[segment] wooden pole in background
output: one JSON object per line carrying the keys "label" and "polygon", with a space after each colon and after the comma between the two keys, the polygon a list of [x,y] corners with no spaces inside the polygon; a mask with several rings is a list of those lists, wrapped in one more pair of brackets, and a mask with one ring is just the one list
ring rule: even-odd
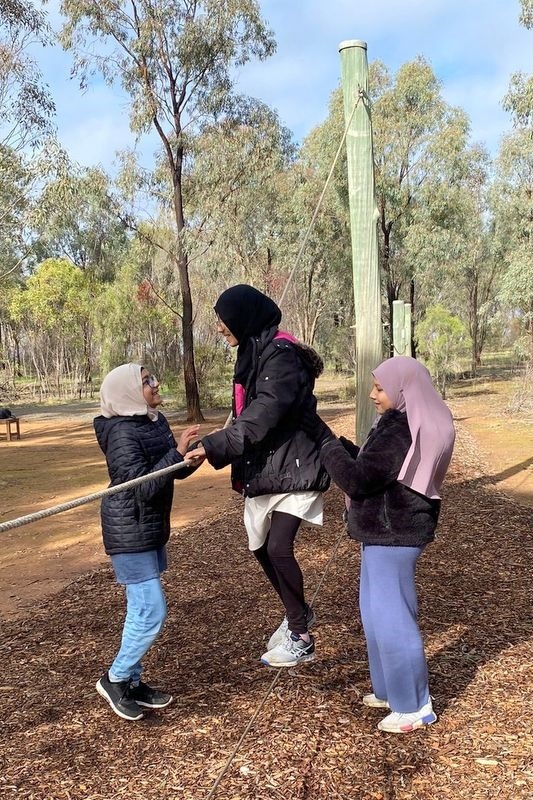
{"label": "wooden pole in background", "polygon": [[382,359],[382,334],[380,281],[378,259],[377,223],[379,216],[375,200],[373,150],[370,105],[368,94],[368,68],[366,43],[358,40],[342,41],[339,46],[341,66],[345,122],[349,125],[346,138],[351,237],[355,310],[356,356],[356,441],[360,444],[364,441],[375,417],[375,410],[368,396],[371,386],[371,372]]}

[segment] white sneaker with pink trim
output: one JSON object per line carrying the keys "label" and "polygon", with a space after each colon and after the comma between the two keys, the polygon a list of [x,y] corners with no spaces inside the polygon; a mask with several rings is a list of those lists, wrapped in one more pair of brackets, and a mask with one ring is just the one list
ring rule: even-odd
{"label": "white sneaker with pink trim", "polygon": [[436,713],[434,713],[431,700],[416,712],[404,713],[392,712],[377,724],[378,729],[382,731],[393,733],[407,733],[419,728],[427,726],[434,723],[437,719]]}

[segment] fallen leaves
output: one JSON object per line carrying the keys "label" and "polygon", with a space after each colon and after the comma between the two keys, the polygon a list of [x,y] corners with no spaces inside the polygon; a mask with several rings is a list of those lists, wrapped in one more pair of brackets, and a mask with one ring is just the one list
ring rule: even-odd
{"label": "fallen leaves", "polygon": [[[529,511],[496,493],[483,479],[472,440],[460,432],[452,475],[447,483],[438,540],[422,557],[419,570],[420,612],[438,721],[432,728],[403,736],[384,735],[375,728],[382,712],[361,707],[361,697],[369,688],[364,641],[357,611],[358,547],[344,537],[315,602],[317,661],[283,673],[215,793],[215,800],[414,800],[530,800],[533,795],[533,613],[531,599],[532,536]],[[119,643],[124,603],[109,568],[94,572],[36,608],[31,616],[2,626],[2,744],[0,770],[0,797],[10,800],[205,800],[272,680],[273,673],[258,664],[266,639],[279,623],[283,611],[246,547],[239,507],[179,533],[170,544],[170,570],[165,580],[169,611],[166,629],[146,659],[146,679],[173,692],[176,701],[164,711],[148,713],[142,723],[127,723],[114,716],[93,690],[95,681],[110,662]],[[341,494],[335,490],[328,492],[325,529],[302,530],[296,542],[310,597],[317,586],[340,533]],[[352,419],[336,420],[336,431],[350,431]]]}

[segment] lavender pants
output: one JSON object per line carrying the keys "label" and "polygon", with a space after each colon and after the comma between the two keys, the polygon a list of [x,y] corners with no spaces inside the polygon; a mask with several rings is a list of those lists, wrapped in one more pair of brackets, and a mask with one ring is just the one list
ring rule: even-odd
{"label": "lavender pants", "polygon": [[429,701],[428,674],[422,638],[417,621],[417,600],[415,582],[416,563],[424,548],[361,545],[360,610],[367,646],[372,688],[376,697],[387,700],[392,711],[403,713],[415,712]]}

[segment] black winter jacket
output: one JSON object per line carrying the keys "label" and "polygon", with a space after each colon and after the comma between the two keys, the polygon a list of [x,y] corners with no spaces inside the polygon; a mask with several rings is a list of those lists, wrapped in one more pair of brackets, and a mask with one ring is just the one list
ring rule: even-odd
{"label": "black winter jacket", "polygon": [[370,545],[405,546],[423,546],[434,539],[441,501],[430,499],[413,491],[396,480],[411,443],[411,437],[405,413],[392,409],[385,412],[376,427],[371,432],[361,453],[359,448],[346,440],[333,439],[326,442],[321,451],[322,462],[333,480],[350,497],[351,503],[348,515],[348,532],[351,538]]}
{"label": "black winter jacket", "polygon": [[[173,483],[175,478],[184,478],[191,474],[192,468],[185,468],[172,474],[146,481],[135,488],[104,497],[101,506],[101,518],[104,546],[107,554],[142,552],[160,548],[168,541],[170,533],[170,517],[173,495]],[[105,455],[112,486],[181,462],[183,458],[176,448],[176,442],[165,417],[160,413],[154,422],[146,415],[106,418],[100,415],[93,420],[97,441]]]}
{"label": "black winter jacket", "polygon": [[232,463],[232,484],[236,490],[249,497],[262,495],[300,491],[325,491],[329,484],[329,476],[321,465],[317,446],[300,427],[300,419],[304,409],[316,410],[316,399],[313,394],[314,383],[323,366],[319,357],[312,348],[282,338],[274,339],[275,329],[267,335],[254,339],[253,367],[246,384],[244,409],[239,416],[235,416],[235,402],[233,423],[227,428],[202,439],[208,460],[216,470]]}

